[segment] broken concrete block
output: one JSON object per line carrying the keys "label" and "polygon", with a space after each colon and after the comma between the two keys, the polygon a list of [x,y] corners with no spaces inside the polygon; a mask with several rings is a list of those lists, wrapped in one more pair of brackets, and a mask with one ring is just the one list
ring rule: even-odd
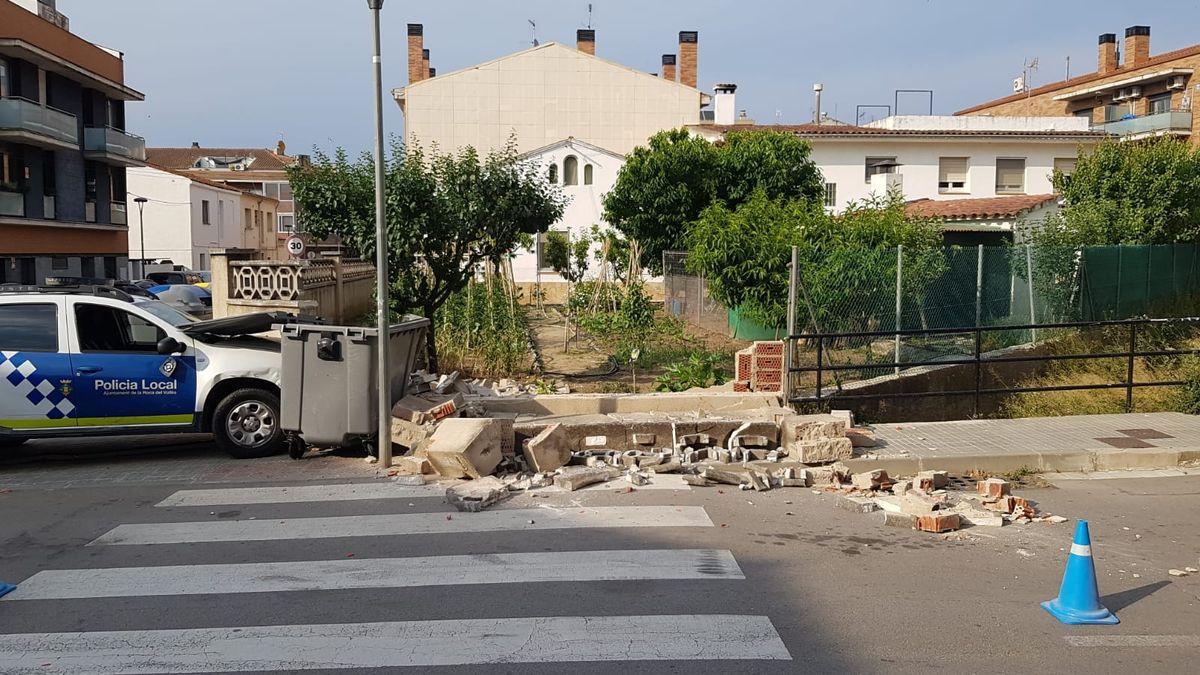
{"label": "broken concrete block", "polygon": [[853,447],[875,447],[878,442],[873,431],[861,428],[848,428],[845,436],[851,440]]}
{"label": "broken concrete block", "polygon": [[941,508],[942,502],[914,490],[905,494],[900,498],[901,510],[905,513],[913,515],[923,515],[932,513]]}
{"label": "broken concrete block", "polygon": [[1010,494],[1010,485],[1008,481],[1000,478],[993,477],[977,483],[977,492],[986,497],[991,497],[998,498]]}
{"label": "broken concrete block", "polygon": [[679,436],[676,441],[676,446],[688,446],[696,448],[707,447],[713,445],[713,438],[707,434],[699,433],[695,434],[687,434]]}
{"label": "broken concrete block", "polygon": [[880,490],[885,485],[890,483],[887,472],[881,469],[878,469],[854,474],[851,478],[851,485],[862,490]]}
{"label": "broken concrete block", "polygon": [[872,513],[880,508],[871,498],[842,495],[837,500],[837,507],[859,513]]}
{"label": "broken concrete block", "polygon": [[947,471],[923,471],[918,473],[912,482],[912,489],[918,490],[924,492],[930,492],[945,488],[949,483]]}
{"label": "broken concrete block", "polygon": [[1004,518],[997,513],[980,508],[969,502],[965,501],[951,508],[951,512],[958,514],[965,523],[973,526],[990,527],[1000,527],[1004,525]]}
{"label": "broken concrete block", "polygon": [[918,517],[916,526],[918,530],[935,533],[940,533],[960,529],[961,525],[961,520],[959,514],[953,513],[935,513],[937,514],[923,515]]}
{"label": "broken concrete block", "polygon": [[[715,449],[715,458],[718,463],[730,463],[732,460],[732,455],[730,451],[722,449]],[[713,452],[710,451],[710,457],[713,457]]]}
{"label": "broken concrete block", "polygon": [[681,470],[682,466],[679,461],[672,459],[673,460],[663,462],[659,464],[649,466],[648,470],[658,474],[673,473]]}
{"label": "broken concrete block", "polygon": [[530,486],[534,488],[543,487],[547,487],[553,484],[554,480],[554,475],[547,473],[535,473],[530,479]]}
{"label": "broken concrete block", "polygon": [[593,435],[584,437],[584,445],[588,448],[603,448],[608,446],[608,438],[604,435]]}
{"label": "broken concrete block", "polygon": [[845,419],[836,418],[830,415],[793,415],[784,418],[780,424],[780,444],[790,450],[792,445],[798,442],[824,439],[829,438],[845,438],[847,426]]}
{"label": "broken concrete block", "polygon": [[552,472],[567,464],[571,458],[571,452],[567,436],[563,429],[561,424],[551,424],[536,436],[526,441],[522,451],[525,460],[530,469],[536,472]]}
{"label": "broken concrete block", "polygon": [[447,395],[427,394],[419,396],[412,395],[404,397],[393,406],[392,411],[393,417],[405,420],[417,424],[423,424],[443,419],[454,414],[464,407],[465,400],[461,393]]}
{"label": "broken concrete block", "polygon": [[510,496],[510,490],[505,482],[495,477],[489,476],[484,478],[456,484],[448,488],[445,495],[448,502],[460,511],[471,512],[478,512]]}
{"label": "broken concrete block", "polygon": [[893,495],[902,496],[908,492],[909,490],[913,488],[913,481],[909,480],[901,480],[894,483],[891,488]]}
{"label": "broken concrete block", "polygon": [[430,434],[429,430],[419,424],[403,419],[393,417],[391,423],[391,442],[402,447],[411,452],[418,452],[426,442]]}
{"label": "broken concrete block", "polygon": [[1015,512],[1021,515],[1016,509],[1016,498],[1010,495],[1008,495],[992,500],[990,498],[984,502],[984,508],[990,511],[1005,514],[1011,514]]}
{"label": "broken concrete block", "polygon": [[441,394],[445,394],[449,393],[454,389],[459,378],[459,374],[458,370],[442,376],[433,387],[434,392]]}
{"label": "broken concrete block", "polygon": [[786,446],[789,457],[803,463],[810,464],[828,463],[853,458],[853,448],[851,442],[848,438],[820,438],[822,439],[797,441]]}
{"label": "broken concrete block", "polygon": [[633,444],[645,446],[651,446],[655,444],[656,440],[656,434],[650,433],[633,433],[631,439]]}
{"label": "broken concrete block", "polygon": [[426,457],[414,456],[411,455],[394,458],[393,463],[397,474],[404,475],[420,475],[434,472]]}
{"label": "broken concrete block", "polygon": [[745,471],[736,471],[708,466],[700,473],[710,481],[733,485],[740,485],[749,482]]}
{"label": "broken concrete block", "polygon": [[492,474],[501,460],[499,426],[494,419],[486,418],[451,418],[443,421],[431,436],[426,447],[426,455],[432,468],[439,474],[448,478],[480,478]]}
{"label": "broken concrete block", "polygon": [[601,467],[562,467],[554,477],[554,485],[569,491],[574,491],[592,484],[609,481],[619,477],[621,473],[618,469]]}
{"label": "broken concrete block", "polygon": [[407,474],[402,474],[395,477],[394,481],[397,485],[406,486],[419,486],[424,485],[426,481],[422,475],[418,474],[413,475]]}
{"label": "broken concrete block", "polygon": [[487,416],[495,419],[499,427],[500,446],[502,455],[506,457],[515,457],[515,439],[514,426],[517,415],[514,413],[496,413]]}
{"label": "broken concrete block", "polygon": [[698,474],[683,474],[682,478],[685,483],[692,486],[698,486],[702,487],[707,486],[711,483],[702,475]]}
{"label": "broken concrete block", "polygon": [[885,510],[883,513],[882,523],[887,526],[896,527],[904,529],[916,529],[917,523],[917,516]]}
{"label": "broken concrete block", "polygon": [[636,471],[632,471],[626,474],[626,479],[632,484],[636,486],[642,486],[651,482],[649,476]]}
{"label": "broken concrete block", "polygon": [[749,485],[756,491],[766,491],[771,489],[769,478],[762,475],[755,471],[751,470],[746,473],[747,483]]}
{"label": "broken concrete block", "polygon": [[765,436],[754,434],[744,434],[734,437],[732,444],[736,447],[744,448],[767,449],[772,445],[772,441]]}

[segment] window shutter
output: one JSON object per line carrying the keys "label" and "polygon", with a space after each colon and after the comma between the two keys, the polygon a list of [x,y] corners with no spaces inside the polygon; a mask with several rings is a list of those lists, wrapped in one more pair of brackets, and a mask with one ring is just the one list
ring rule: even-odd
{"label": "window shutter", "polygon": [[1024,159],[998,159],[996,166],[996,191],[1001,192],[1022,192],[1024,188],[1024,175],[1025,163]]}
{"label": "window shutter", "polygon": [[942,157],[939,162],[940,167],[939,186],[942,189],[964,189],[966,184],[968,169],[968,158]]}

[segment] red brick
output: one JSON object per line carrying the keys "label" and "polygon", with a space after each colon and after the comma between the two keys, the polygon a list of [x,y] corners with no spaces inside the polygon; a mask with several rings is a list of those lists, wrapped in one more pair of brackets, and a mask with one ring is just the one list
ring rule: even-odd
{"label": "red brick", "polygon": [[735,354],[735,368],[737,380],[749,382],[752,376],[753,364],[753,353],[752,348],[747,348],[740,351]]}
{"label": "red brick", "polygon": [[977,492],[987,497],[993,497],[998,498],[1010,494],[1010,484],[1006,480],[992,477],[977,483]]}
{"label": "red brick", "polygon": [[926,532],[938,533],[956,530],[962,526],[959,514],[936,514],[924,515],[917,517],[917,529]]}
{"label": "red brick", "polygon": [[753,345],[753,352],[755,356],[783,356],[784,346],[783,341],[756,341]]}
{"label": "red brick", "polygon": [[763,355],[755,355],[753,361],[753,368],[756,370],[770,370],[781,371],[783,367],[783,359],[782,355],[775,356]]}
{"label": "red brick", "polygon": [[735,381],[733,384],[733,391],[738,392],[747,392],[751,391],[750,385],[750,381]]}

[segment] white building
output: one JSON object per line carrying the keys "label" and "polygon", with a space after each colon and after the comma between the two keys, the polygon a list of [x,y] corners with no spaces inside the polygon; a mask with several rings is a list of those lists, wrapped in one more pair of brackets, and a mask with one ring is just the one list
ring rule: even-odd
{"label": "white building", "polygon": [[[906,201],[973,200],[981,213],[1007,213],[1024,210],[1029,197],[1038,197],[1041,205],[1054,192],[1051,180],[1054,169],[1071,173],[1080,149],[1099,143],[1105,134],[1091,131],[1086,119],[1070,118],[903,116],[888,118],[867,126],[833,125],[773,125],[719,124],[691,126],[693,133],[715,142],[736,129],[763,129],[790,132],[810,142],[813,158],[825,180],[825,207],[839,212],[849,204],[884,195],[890,190],[900,190]],[[982,220],[960,223],[960,232],[1012,233],[1013,221]],[[1025,213],[1024,220],[1036,219]]]}
{"label": "white building", "polygon": [[[153,167],[135,167],[127,170],[128,201],[130,205],[129,224],[129,260],[141,259],[166,260],[198,270],[209,270],[209,248],[239,248],[243,246],[241,191],[219,183]],[[140,218],[134,201],[139,196],[147,199]]]}
{"label": "white building", "polygon": [[[523,158],[539,166],[551,182],[559,185],[568,201],[563,216],[550,230],[567,233],[572,241],[589,234],[593,225],[608,226],[603,219],[602,197],[614,186],[619,171],[624,162],[624,156],[572,137],[523,154]],[[513,261],[514,278],[518,283],[538,282],[563,282],[562,278],[545,263],[543,254],[546,235],[538,236],[534,251],[520,251]]]}

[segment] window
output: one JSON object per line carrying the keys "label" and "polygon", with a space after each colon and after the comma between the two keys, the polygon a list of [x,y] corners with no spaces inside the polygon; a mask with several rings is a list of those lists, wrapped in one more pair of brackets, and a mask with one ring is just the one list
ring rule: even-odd
{"label": "window", "polygon": [[265,183],[265,193],[267,197],[271,198],[278,199],[280,194],[279,185],[278,183]]}
{"label": "window", "polygon": [[872,176],[878,174],[888,174],[896,172],[896,157],[866,157],[865,162],[865,182],[870,182]]}
{"label": "window", "polygon": [[95,258],[91,256],[82,256],[80,259],[80,277],[85,278],[96,278]]}
{"label": "window", "polygon": [[249,208],[244,208],[244,228],[249,229],[253,226],[251,225],[258,224],[253,221],[251,216],[252,210]]}
{"label": "window", "polygon": [[547,252],[548,244],[551,239],[557,239],[569,242],[568,233],[564,231],[550,231],[537,234],[537,260],[538,270],[543,272],[554,271],[547,257]]}
{"label": "window", "polygon": [[549,167],[548,172],[548,179],[551,184],[558,184],[558,167],[556,163],[552,163]]}
{"label": "window", "polygon": [[589,164],[585,164],[583,172],[583,181],[584,185],[593,185],[594,172],[593,165]]}
{"label": "window", "polygon": [[1094,108],[1085,108],[1077,110],[1072,113],[1073,116],[1085,118],[1091,120],[1094,115]]}
{"label": "window", "polygon": [[282,201],[289,201],[293,200],[293,195],[291,187],[289,183],[282,183],[278,185],[279,199]]}
{"label": "window", "polygon": [[0,350],[9,351],[58,352],[58,334],[57,307],[52,304],[0,304]]}
{"label": "window", "polygon": [[1025,186],[1024,178],[1025,166],[1025,159],[996,159],[996,193],[1001,194],[1019,194],[1024,192]]}
{"label": "window", "polygon": [[1053,161],[1053,168],[1056,172],[1060,172],[1068,176],[1072,175],[1076,166],[1076,158],[1055,158]]}
{"label": "window", "polygon": [[1106,104],[1104,110],[1104,119],[1105,123],[1118,121],[1129,112],[1128,105],[1113,103],[1115,104]]}
{"label": "window", "polygon": [[295,220],[293,214],[279,214],[278,219],[278,232],[283,233],[291,233],[295,228]]}
{"label": "window", "polygon": [[8,62],[0,57],[0,97],[7,97],[11,95],[11,86]]}
{"label": "window", "polygon": [[69,262],[68,258],[59,256],[51,257],[51,270],[65,270],[69,269]]}
{"label": "window", "polygon": [[824,206],[827,207],[832,208],[836,207],[837,199],[837,187],[836,183],[824,183]]}
{"label": "window", "polygon": [[210,225],[210,202],[207,200],[202,200],[201,205],[201,216],[202,224],[206,225]]}
{"label": "window", "polygon": [[1168,92],[1149,97],[1148,102],[1148,114],[1157,114],[1169,112],[1171,109],[1171,94]]}
{"label": "window", "polygon": [[940,193],[967,193],[967,183],[969,160],[965,157],[941,157],[939,161],[939,179],[938,188]]}
{"label": "window", "polygon": [[119,308],[100,305],[80,303],[75,305],[75,315],[81,352],[142,352],[157,353],[157,343],[165,337],[165,331],[146,319]]}
{"label": "window", "polygon": [[578,159],[574,156],[569,156],[564,159],[563,166],[563,184],[567,186],[578,185]]}

